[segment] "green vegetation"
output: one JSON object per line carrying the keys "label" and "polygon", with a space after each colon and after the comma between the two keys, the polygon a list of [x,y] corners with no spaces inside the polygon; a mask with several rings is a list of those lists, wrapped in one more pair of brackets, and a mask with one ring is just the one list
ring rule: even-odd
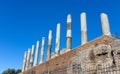
{"label": "green vegetation", "polygon": [[21,70],[19,68],[18,70],[12,69],[8,69],[4,71],[3,70],[2,74],[17,74],[21,72]]}

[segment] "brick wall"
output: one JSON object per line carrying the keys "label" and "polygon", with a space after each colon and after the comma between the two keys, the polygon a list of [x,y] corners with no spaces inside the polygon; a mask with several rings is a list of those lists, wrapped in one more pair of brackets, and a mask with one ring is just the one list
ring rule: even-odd
{"label": "brick wall", "polygon": [[[100,37],[94,40],[83,45],[76,48],[71,51],[66,52],[68,53],[62,54],[60,55],[52,59],[51,59],[48,61],[34,67],[20,74],[42,74],[48,71],[52,71],[57,69],[60,68],[64,68],[68,66],[71,62],[73,57],[81,51],[84,50],[86,50],[92,46],[94,46],[102,44],[108,45],[114,41],[115,41],[115,39],[111,37],[107,36],[104,36]],[[66,73],[62,73],[60,74],[64,74]]]}

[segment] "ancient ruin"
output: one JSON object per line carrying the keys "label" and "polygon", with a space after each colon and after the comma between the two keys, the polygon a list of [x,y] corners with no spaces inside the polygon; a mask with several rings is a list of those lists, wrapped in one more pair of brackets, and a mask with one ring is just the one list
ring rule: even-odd
{"label": "ancient ruin", "polygon": [[86,13],[84,12],[80,15],[81,21],[81,45],[74,49],[72,49],[72,17],[70,13],[67,17],[67,24],[66,43],[66,48],[62,50],[60,50],[60,23],[57,24],[56,35],[56,40],[55,53],[51,53],[52,43],[52,30],[49,31],[48,39],[47,56],[47,61],[43,63],[44,47],[45,41],[45,37],[42,38],[42,44],[40,56],[40,63],[38,63],[38,54],[40,47],[39,48],[40,44],[38,40],[36,46],[35,58],[34,55],[34,50],[35,46],[33,44],[32,49],[28,49],[28,53],[27,51],[25,51],[23,63],[22,70],[23,71],[19,74],[120,74],[120,40],[113,37],[111,35],[109,23],[108,17],[105,13],[101,13],[100,17],[101,17],[102,30],[103,34],[103,35],[91,41],[88,41],[87,32],[87,26]]}

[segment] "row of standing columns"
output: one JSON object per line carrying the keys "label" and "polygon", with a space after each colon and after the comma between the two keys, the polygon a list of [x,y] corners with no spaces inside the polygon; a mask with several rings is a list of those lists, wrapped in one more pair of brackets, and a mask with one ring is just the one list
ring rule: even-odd
{"label": "row of standing columns", "polygon": [[[27,51],[25,51],[24,56],[23,64],[22,68],[22,72],[29,69],[29,68],[33,68],[31,67],[38,65],[38,55],[40,46],[40,42],[38,41],[37,40],[36,47],[36,52],[35,50],[35,46],[33,45],[32,44],[32,49],[29,48],[27,53]],[[72,50],[72,18],[70,14],[67,16],[67,26],[66,41],[66,50],[68,51]],[[87,26],[86,13],[84,12],[80,15],[81,19],[81,43],[82,45],[88,42],[87,30]],[[103,35],[109,35],[110,37],[110,34],[111,36],[109,23],[108,16],[104,13],[101,14],[101,19],[102,29]],[[56,41],[55,54],[56,56],[60,55],[60,31],[61,27],[59,22],[57,25],[56,32]],[[48,41],[47,56],[47,60],[51,59],[51,55],[52,43],[52,30],[50,30],[49,33],[48,37]],[[44,52],[45,44],[45,37],[42,37],[42,44],[41,49],[40,62],[39,62],[40,64],[43,63]],[[34,56],[34,51],[35,53],[35,59]]]}

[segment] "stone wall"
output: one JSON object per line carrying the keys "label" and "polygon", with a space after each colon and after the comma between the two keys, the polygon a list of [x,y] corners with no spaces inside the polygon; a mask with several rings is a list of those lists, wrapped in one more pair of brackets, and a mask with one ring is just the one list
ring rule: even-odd
{"label": "stone wall", "polygon": [[[22,73],[20,74],[102,74],[99,71],[103,72],[102,68],[103,69],[108,69],[103,71],[105,72],[104,73],[108,70],[110,70],[112,68],[116,69],[113,67],[119,66],[120,58],[119,59],[120,53],[120,48],[119,50],[120,45],[120,41],[108,36],[103,36],[101,37],[96,39],[90,42],[76,48],[71,51],[66,52],[68,53],[61,54],[61,55],[49,60],[50,61],[45,62],[30,69],[29,70]],[[115,74],[117,74],[116,72]],[[119,72],[118,74],[120,74]]]}

